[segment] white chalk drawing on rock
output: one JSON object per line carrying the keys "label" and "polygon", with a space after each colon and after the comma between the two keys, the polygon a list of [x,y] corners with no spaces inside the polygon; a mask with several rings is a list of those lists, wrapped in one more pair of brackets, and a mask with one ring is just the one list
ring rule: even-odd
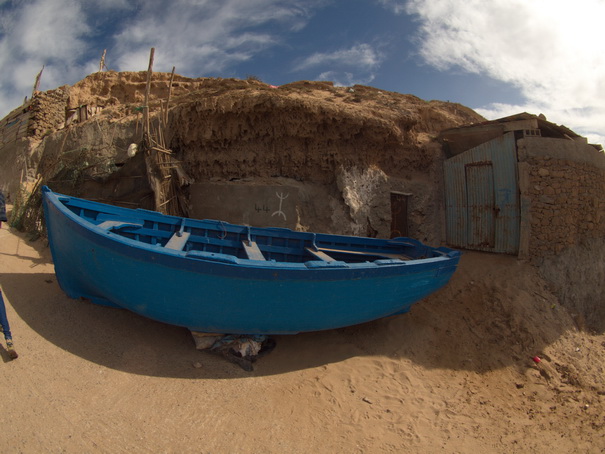
{"label": "white chalk drawing on rock", "polygon": [[277,193],[276,191],[276,195],[280,200],[279,207],[280,208],[271,215],[273,216],[277,215],[279,216],[283,216],[284,220],[287,220],[285,213],[282,210],[283,201],[288,198],[289,194],[290,193],[286,193],[284,197],[284,193]]}

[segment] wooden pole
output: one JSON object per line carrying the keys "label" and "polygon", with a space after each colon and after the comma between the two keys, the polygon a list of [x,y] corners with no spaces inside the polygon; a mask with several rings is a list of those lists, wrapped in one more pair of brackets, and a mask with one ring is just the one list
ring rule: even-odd
{"label": "wooden pole", "polygon": [[170,102],[174,76],[175,72],[175,66],[173,66],[170,79],[169,85],[168,98],[167,96],[166,108],[165,112],[164,127],[167,127],[168,115],[169,104]]}
{"label": "wooden pole", "polygon": [[[144,117],[143,134],[149,136],[150,132],[149,113],[149,101],[151,81],[154,56],[155,49],[151,48],[149,61],[149,65],[147,75],[147,81],[146,85],[144,107],[143,111]],[[149,142],[149,137],[147,139]]]}
{"label": "wooden pole", "polygon": [[104,49],[99,65],[99,72],[102,72],[105,67],[106,67],[105,62],[106,53],[106,49]]}
{"label": "wooden pole", "polygon": [[31,97],[33,98],[36,92],[38,92],[42,74],[43,71],[45,66],[43,64],[43,66],[41,70],[37,75],[35,81]]}

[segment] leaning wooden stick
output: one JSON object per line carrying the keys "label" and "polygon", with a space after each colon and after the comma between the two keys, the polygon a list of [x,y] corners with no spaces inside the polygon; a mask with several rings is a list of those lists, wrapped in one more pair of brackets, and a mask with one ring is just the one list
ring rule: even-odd
{"label": "leaning wooden stick", "polygon": [[0,289],[0,325],[2,329],[6,342],[7,346],[7,351],[11,359],[16,359],[18,356],[17,352],[15,351],[12,339],[12,336],[6,313],[5,303],[2,295],[2,291]]}

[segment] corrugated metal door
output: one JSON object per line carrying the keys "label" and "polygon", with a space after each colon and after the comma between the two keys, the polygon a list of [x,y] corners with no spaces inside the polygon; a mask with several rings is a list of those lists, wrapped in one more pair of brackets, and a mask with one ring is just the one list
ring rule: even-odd
{"label": "corrugated metal door", "polygon": [[514,254],[518,253],[519,243],[520,219],[516,145],[514,133],[509,133],[447,160],[444,165],[447,239],[448,244],[456,247]]}
{"label": "corrugated metal door", "polygon": [[478,248],[495,248],[495,233],[494,210],[495,209],[493,167],[491,162],[487,163],[480,162],[465,165],[465,171],[467,195],[468,229],[468,246]]}

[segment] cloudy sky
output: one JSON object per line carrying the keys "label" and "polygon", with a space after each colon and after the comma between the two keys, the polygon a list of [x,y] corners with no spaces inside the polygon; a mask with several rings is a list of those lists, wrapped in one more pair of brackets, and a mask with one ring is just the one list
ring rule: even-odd
{"label": "cloudy sky", "polygon": [[386,90],[413,94],[427,100],[436,99],[462,103],[491,119],[525,111],[544,115],[552,122],[565,125],[596,143],[605,143],[605,0],[340,0],[0,0],[0,118],[30,96],[36,75],[44,65],[40,89],[45,90],[76,82],[97,69],[103,49],[107,49],[106,66],[117,71],[147,70],[150,47],[156,47],[154,70],[170,72],[174,65],[177,73],[191,77],[256,77],[275,86],[298,80],[331,80],[340,85],[364,84]]}

